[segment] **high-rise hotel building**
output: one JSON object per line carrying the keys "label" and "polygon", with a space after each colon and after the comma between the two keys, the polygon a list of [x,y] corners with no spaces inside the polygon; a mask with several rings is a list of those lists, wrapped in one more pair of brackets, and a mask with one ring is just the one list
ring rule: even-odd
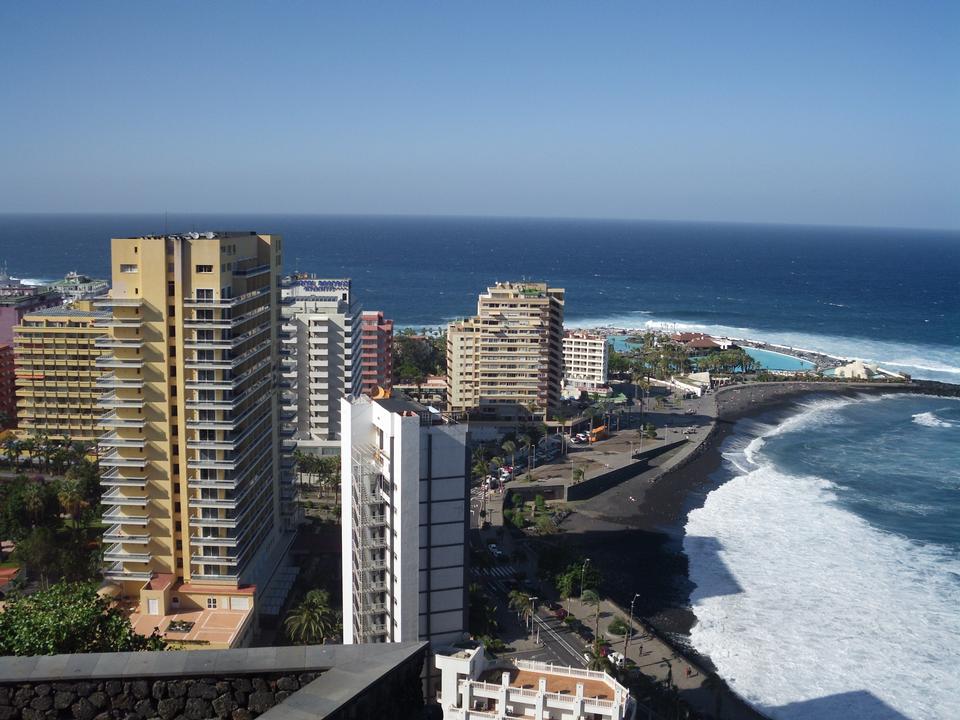
{"label": "high-rise hotel building", "polygon": [[283,346],[283,410],[294,415],[295,431],[294,438],[300,451],[318,455],[340,455],[341,420],[340,399],[358,394],[360,389],[361,369],[359,354],[361,335],[360,306],[352,296],[350,279],[320,279],[308,276],[297,276],[285,281],[282,288]]}
{"label": "high-rise hotel building", "polygon": [[461,640],[467,628],[467,536],[469,513],[468,492],[469,465],[467,427],[452,416],[444,415],[406,399],[361,397],[342,400],[343,426],[342,482],[343,612],[343,643],[388,642],[423,640],[442,644]]}
{"label": "high-rise hotel building", "polygon": [[[112,239],[112,295],[98,304],[113,311],[101,324],[111,331],[103,344],[111,351],[96,362],[104,370],[100,446],[104,512],[105,576],[116,583],[124,596],[140,601],[134,626],[147,632],[187,613],[191,623],[183,642],[205,642],[192,634],[204,628],[220,628],[206,640],[215,646],[244,644],[250,636],[254,602],[259,602],[288,545],[294,514],[292,472],[282,461],[278,421],[279,295],[280,237],[246,232],[211,232]],[[202,613],[217,612],[218,620],[210,624]]]}
{"label": "high-rise hotel building", "polygon": [[107,353],[110,340],[102,323],[110,318],[110,312],[94,309],[89,300],[79,300],[71,307],[53,307],[24,315],[20,324],[13,327],[17,405],[19,430],[33,435],[42,434],[55,438],[95,443],[99,434],[99,420],[101,413],[101,389],[97,382],[104,373],[96,364],[99,357]]}
{"label": "high-rise hotel building", "polygon": [[448,384],[448,408],[454,412],[479,410],[481,418],[514,419],[532,414],[544,418],[560,406],[563,365],[563,324],[564,290],[550,287],[544,282],[499,282],[478,297],[477,316],[451,323],[448,327],[447,352]]}

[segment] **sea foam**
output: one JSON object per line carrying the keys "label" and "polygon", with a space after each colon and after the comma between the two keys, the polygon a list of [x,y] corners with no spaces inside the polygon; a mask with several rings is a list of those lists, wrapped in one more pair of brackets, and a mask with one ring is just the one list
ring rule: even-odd
{"label": "sea foam", "polygon": [[938,428],[950,428],[955,427],[954,423],[942,419],[938,417],[932,412],[924,412],[912,415],[913,422],[922,426]]}
{"label": "sea foam", "polygon": [[724,448],[736,477],[708,495],[703,507],[689,513],[684,544],[695,589],[690,599],[698,621],[691,631],[692,645],[712,658],[719,672],[738,693],[773,717],[788,720],[951,718],[960,717],[960,612],[960,561],[944,547],[920,544],[880,530],[836,503],[835,485],[824,477],[790,475],[777,468],[764,454],[764,444],[774,436],[826,420],[848,400],[817,403],[752,440]]}

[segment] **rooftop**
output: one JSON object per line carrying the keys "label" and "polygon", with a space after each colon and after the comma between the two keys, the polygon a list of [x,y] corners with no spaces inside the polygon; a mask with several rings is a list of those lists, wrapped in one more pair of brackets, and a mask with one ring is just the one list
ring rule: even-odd
{"label": "rooftop", "polygon": [[259,234],[255,231],[222,231],[189,232],[133,236],[119,239],[158,240],[189,240],[212,239],[224,239],[236,237],[247,237]]}
{"label": "rooftop", "polygon": [[113,316],[110,312],[104,311],[83,310],[73,307],[59,306],[36,310],[24,316],[24,320],[48,317],[78,318],[89,319],[109,319]]}

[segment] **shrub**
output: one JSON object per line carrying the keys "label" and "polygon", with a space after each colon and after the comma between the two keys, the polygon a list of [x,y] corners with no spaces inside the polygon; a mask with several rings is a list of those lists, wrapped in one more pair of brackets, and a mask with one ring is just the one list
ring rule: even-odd
{"label": "shrub", "polygon": [[617,617],[609,623],[608,630],[611,635],[622,636],[630,632],[630,628],[627,622],[622,617]]}

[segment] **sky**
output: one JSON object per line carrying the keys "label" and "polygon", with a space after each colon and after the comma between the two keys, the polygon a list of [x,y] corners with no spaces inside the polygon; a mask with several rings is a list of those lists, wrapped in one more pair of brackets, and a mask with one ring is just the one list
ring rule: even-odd
{"label": "sky", "polygon": [[52,2],[0,2],[0,212],[244,212],[594,217],[960,228],[960,2],[818,2],[417,2]]}

